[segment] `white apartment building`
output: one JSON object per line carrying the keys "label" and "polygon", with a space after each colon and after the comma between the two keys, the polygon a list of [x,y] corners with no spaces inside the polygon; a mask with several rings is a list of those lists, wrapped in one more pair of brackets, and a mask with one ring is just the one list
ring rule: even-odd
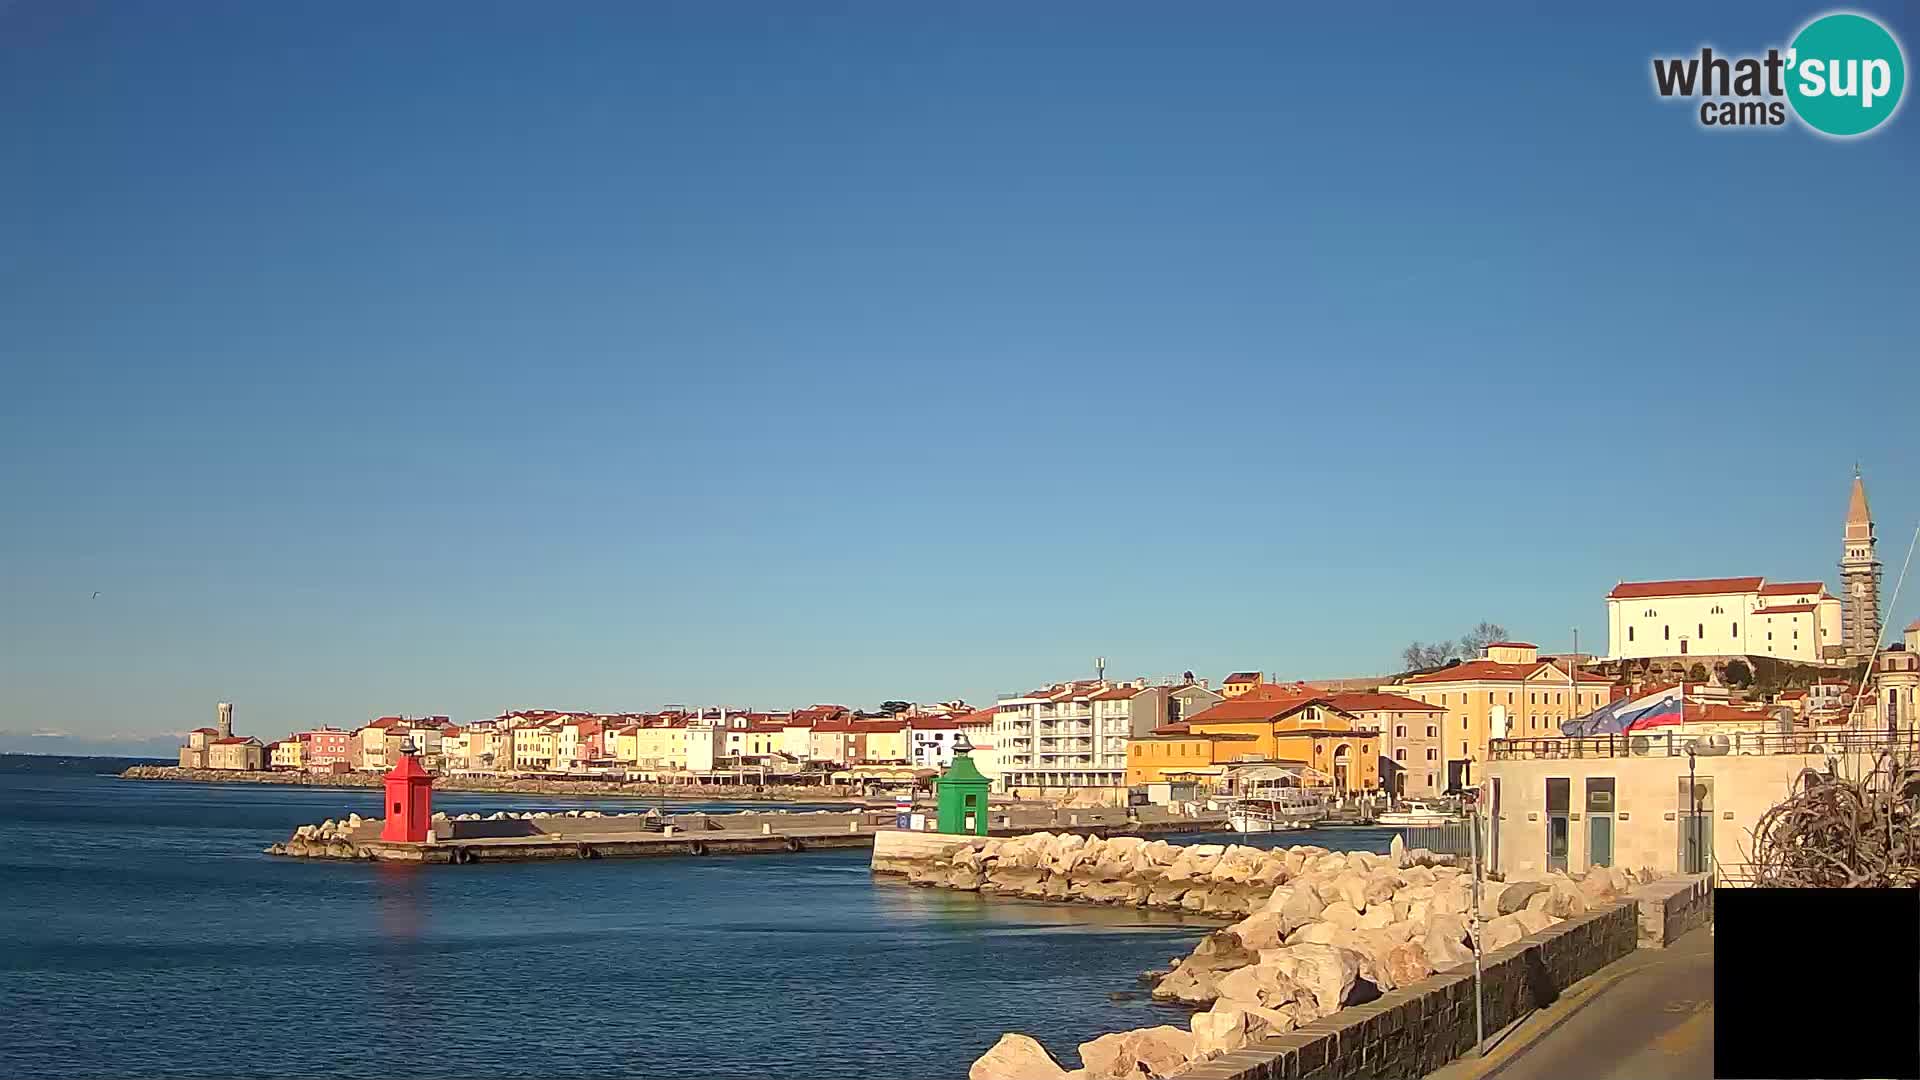
{"label": "white apartment building", "polygon": [[1608,595],[1609,661],[1690,656],[1756,656],[1813,664],[1838,657],[1828,652],[1842,649],[1842,602],[1829,594],[1821,582],[1769,582],[1760,577],[1621,582]]}
{"label": "white apartment building", "polygon": [[1123,683],[1089,680],[1061,683],[1023,695],[999,699],[993,719],[992,741],[1004,791],[1060,794],[1063,789],[1099,788],[1124,789],[1128,744],[1135,735],[1144,735],[1164,721],[1169,686],[1148,686],[1145,679]]}

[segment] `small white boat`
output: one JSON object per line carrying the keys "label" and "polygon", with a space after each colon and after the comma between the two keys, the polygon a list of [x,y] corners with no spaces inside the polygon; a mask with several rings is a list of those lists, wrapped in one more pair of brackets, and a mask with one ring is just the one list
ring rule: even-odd
{"label": "small white boat", "polygon": [[1428,803],[1418,802],[1405,803],[1402,809],[1379,814],[1374,820],[1376,824],[1387,826],[1407,826],[1440,825],[1460,820],[1460,816]]}
{"label": "small white boat", "polygon": [[1294,786],[1260,785],[1251,788],[1227,804],[1227,816],[1231,829],[1241,833],[1266,833],[1309,829],[1326,817],[1331,805],[1331,797],[1322,791]]}

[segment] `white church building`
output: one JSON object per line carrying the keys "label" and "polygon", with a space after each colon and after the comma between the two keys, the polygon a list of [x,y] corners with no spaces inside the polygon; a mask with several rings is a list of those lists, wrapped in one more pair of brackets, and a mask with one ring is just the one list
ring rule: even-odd
{"label": "white church building", "polygon": [[1610,660],[1705,656],[1761,656],[1802,663],[1817,663],[1827,659],[1845,660],[1841,632],[1842,604],[1819,582],[1769,582],[1760,577],[1621,582],[1607,596]]}
{"label": "white church building", "polygon": [[1713,657],[1751,656],[1800,663],[1849,663],[1873,656],[1881,630],[1878,594],[1881,566],[1876,557],[1874,528],[1863,481],[1856,469],[1850,493],[1840,568],[1845,598],[1834,597],[1820,581],[1770,582],[1761,577],[1748,577],[1621,582],[1607,595],[1609,660],[1651,660],[1692,656]]}

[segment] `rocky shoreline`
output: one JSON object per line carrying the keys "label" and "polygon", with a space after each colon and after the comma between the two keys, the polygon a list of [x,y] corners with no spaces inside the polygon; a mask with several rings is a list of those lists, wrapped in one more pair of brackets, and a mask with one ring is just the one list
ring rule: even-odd
{"label": "rocky shoreline", "polygon": [[[576,796],[606,795],[619,797],[738,802],[775,802],[844,805],[864,801],[845,787],[674,785],[620,781],[471,777],[435,777],[435,790],[452,792]],[[130,767],[118,775],[121,779],[154,781],[270,784],[324,788],[380,788],[384,778],[376,773],[315,774],[283,771],[245,771],[194,769],[166,766],[143,765]]]}
{"label": "rocky shoreline", "polygon": [[[1187,1027],[1167,1025],[1105,1035],[1079,1046],[1081,1067],[1069,1071],[1028,1035],[1009,1032],[972,1065],[968,1080],[1133,1080],[1174,1075],[1192,1065],[1304,1026],[1473,960],[1471,920],[1475,907],[1471,874],[1446,857],[1394,843],[1390,854],[1336,852],[1313,846],[1266,850],[1218,844],[1179,846],[1132,837],[1098,838],[1035,832],[1027,836],[961,843],[933,854],[875,859],[875,871],[904,873],[915,884],[1035,899],[1120,905],[1239,918],[1160,971],[1146,973],[1155,998],[1196,1009]],[[1480,947],[1487,954],[1622,896],[1654,875],[1600,868],[1578,879],[1557,872],[1483,883],[1478,907]]]}

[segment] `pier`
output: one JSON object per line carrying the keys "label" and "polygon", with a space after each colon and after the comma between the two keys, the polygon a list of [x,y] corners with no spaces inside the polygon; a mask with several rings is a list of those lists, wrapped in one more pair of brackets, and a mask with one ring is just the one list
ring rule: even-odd
{"label": "pier", "polygon": [[[921,835],[898,829],[894,811],[743,812],[730,814],[604,813],[578,810],[554,813],[435,816],[427,840],[417,841],[382,840],[383,821],[352,816],[344,821],[301,826],[288,840],[268,847],[267,854],[290,857],[457,865],[566,859],[578,860],[790,853],[872,847],[878,834]],[[1184,817],[1167,814],[1160,808],[1059,810],[1043,807],[1012,807],[993,810],[991,835],[1012,835],[1039,830],[1090,836],[1156,836],[1219,832],[1228,829],[1223,816]]]}

